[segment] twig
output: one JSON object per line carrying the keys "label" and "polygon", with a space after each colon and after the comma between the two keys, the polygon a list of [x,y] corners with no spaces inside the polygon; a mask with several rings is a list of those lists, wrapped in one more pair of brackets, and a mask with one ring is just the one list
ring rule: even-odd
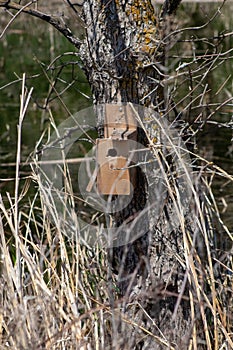
{"label": "twig", "polygon": [[26,112],[31,96],[33,89],[32,87],[27,95],[26,90],[25,84],[26,78],[25,72],[23,75],[22,84],[22,90],[20,102],[20,109],[19,122],[17,128],[18,133],[17,144],[16,164],[15,181],[15,202],[14,221],[15,231],[14,229],[15,234],[16,256],[16,265],[18,280],[18,285],[16,286],[18,290],[18,292],[21,290],[20,285],[21,276],[20,269],[20,251],[18,238],[19,234],[19,212],[18,208],[19,198],[19,182],[20,178],[19,173],[21,153],[21,147],[22,129],[22,125]]}
{"label": "twig", "polygon": [[[0,0],[0,7],[3,7],[7,9],[17,10],[18,12],[13,18],[10,22],[10,23],[14,20],[16,16],[22,12],[31,15],[40,19],[50,24],[62,34],[77,48],[79,48],[82,43],[82,41],[77,38],[71,31],[67,26],[61,25],[59,19],[56,19],[50,15],[33,9],[29,8],[30,5],[36,1],[34,0],[32,1],[27,4],[28,5],[22,6],[12,1],[4,1]],[[6,29],[5,27],[4,34],[5,30],[9,27],[9,22]]]}

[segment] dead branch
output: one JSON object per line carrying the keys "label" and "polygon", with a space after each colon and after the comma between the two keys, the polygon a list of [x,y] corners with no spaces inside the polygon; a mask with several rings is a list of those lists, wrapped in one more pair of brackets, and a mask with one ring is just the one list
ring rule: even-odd
{"label": "dead branch", "polygon": [[24,6],[22,6],[12,1],[10,1],[0,0],[0,7],[2,7],[8,10],[15,10],[19,12],[20,13],[22,12],[30,15],[40,19],[50,24],[64,36],[65,36],[67,40],[77,48],[79,48],[82,43],[82,41],[75,36],[70,29],[65,23],[62,23],[60,19],[55,17],[51,15],[31,8],[30,5],[36,1],[32,1],[28,4]]}

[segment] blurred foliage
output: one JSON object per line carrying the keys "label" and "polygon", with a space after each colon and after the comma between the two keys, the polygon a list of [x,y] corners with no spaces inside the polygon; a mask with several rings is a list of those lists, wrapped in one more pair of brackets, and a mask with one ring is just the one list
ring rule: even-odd
{"label": "blurred foliage", "polygon": [[[1,67],[0,76],[1,85],[0,88],[0,100],[1,118],[0,129],[1,135],[8,130],[8,137],[1,139],[1,145],[7,147],[7,143],[15,145],[16,136],[15,129],[19,113],[19,98],[21,91],[21,81],[22,75],[25,71],[27,78],[27,86],[34,88],[31,105],[28,111],[23,130],[23,144],[33,150],[36,141],[40,137],[43,127],[43,122],[49,118],[48,110],[51,109],[55,118],[58,122],[65,119],[68,115],[66,108],[72,113],[90,104],[87,98],[83,97],[82,93],[90,95],[89,87],[84,74],[79,65],[80,63],[72,45],[49,25],[37,19],[23,15],[16,19],[0,41],[0,63]],[[50,88],[52,84],[54,89]]]}

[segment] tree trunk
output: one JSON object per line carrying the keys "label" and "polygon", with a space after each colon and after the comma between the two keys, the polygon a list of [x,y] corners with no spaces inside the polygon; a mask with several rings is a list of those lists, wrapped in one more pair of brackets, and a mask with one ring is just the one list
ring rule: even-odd
{"label": "tree trunk", "polygon": [[[159,19],[155,17],[154,9],[150,1],[121,0],[117,1],[85,1],[83,9],[87,35],[87,43],[82,49],[82,57],[93,94],[97,112],[97,120],[99,135],[103,136],[104,111],[101,104],[108,103],[133,103],[152,108],[155,113],[164,114],[164,106],[163,89],[160,83],[161,79],[160,70],[163,65],[163,47]],[[113,333],[115,348],[124,349],[163,349],[173,342],[180,347],[187,349],[192,331],[190,313],[190,308],[187,296],[181,299],[178,306],[177,297],[183,287],[185,296],[187,286],[184,268],[177,257],[184,260],[183,234],[181,229],[171,231],[167,229],[165,217],[169,210],[161,214],[160,223],[153,222],[153,218],[145,218],[143,227],[137,227],[137,230],[144,230],[144,234],[139,234],[140,238],[128,245],[114,248],[109,252],[110,259],[114,271],[118,276],[118,285],[121,295],[130,297],[131,304],[125,308],[125,313],[130,319],[149,330],[154,336],[148,335],[145,339],[138,331],[131,331],[124,329],[124,324],[119,321],[118,329],[122,331]],[[147,190],[148,184],[138,168],[137,175],[137,184],[132,201],[124,210],[114,215],[115,226],[120,226],[123,221],[143,210],[147,197]],[[162,334],[165,342],[161,345],[156,337]],[[174,317],[174,309],[177,304],[176,314]],[[144,142],[142,134],[139,142]]]}

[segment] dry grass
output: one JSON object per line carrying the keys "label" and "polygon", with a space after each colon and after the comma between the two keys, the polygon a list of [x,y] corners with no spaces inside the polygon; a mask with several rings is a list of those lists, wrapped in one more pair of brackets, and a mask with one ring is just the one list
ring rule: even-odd
{"label": "dry grass", "polygon": [[[106,250],[98,245],[89,249],[77,239],[67,239],[55,206],[51,206],[49,194],[41,198],[38,205],[39,191],[31,202],[29,211],[25,212],[20,208],[21,193],[18,193],[18,177],[19,173],[22,123],[32,91],[27,92],[23,77],[21,103],[18,131],[18,146],[16,170],[15,193],[14,200],[9,196],[9,210],[1,199],[0,236],[1,262],[0,329],[1,349],[86,349],[131,349],[130,337],[151,338],[163,348],[176,349],[175,345],[170,345],[163,336],[159,336],[142,324],[135,310],[139,308],[146,316],[147,312],[143,307],[143,300],[135,300],[130,303],[126,300],[117,298],[117,287],[107,260]],[[206,349],[233,349],[232,324],[233,312],[231,303],[233,291],[232,281],[233,265],[226,266],[226,257],[219,262],[226,274],[216,281],[216,257],[214,261],[209,233],[206,228],[205,214],[190,178],[190,185],[197,209],[198,223],[203,233],[207,256],[207,267],[203,264],[195,249],[194,237],[190,235],[184,227],[185,219],[180,209],[180,204],[175,197],[173,199],[182,229],[185,256],[176,258],[186,271],[184,279],[194,286],[195,294],[191,288],[188,297],[193,325],[192,336],[189,342],[189,349],[199,349],[198,331],[195,325],[197,316],[196,311],[200,310],[205,335]],[[215,212],[220,221],[210,187],[207,183],[209,208]],[[173,314],[175,319],[181,301],[184,297],[182,287]],[[31,178],[39,187],[43,187],[39,176],[35,171]],[[203,288],[203,277],[209,286],[208,293]],[[231,176],[218,169],[221,174],[232,181]],[[223,226],[225,232],[232,241],[232,234]],[[122,330],[119,334],[119,324]],[[52,212],[53,222],[50,221]]]}

